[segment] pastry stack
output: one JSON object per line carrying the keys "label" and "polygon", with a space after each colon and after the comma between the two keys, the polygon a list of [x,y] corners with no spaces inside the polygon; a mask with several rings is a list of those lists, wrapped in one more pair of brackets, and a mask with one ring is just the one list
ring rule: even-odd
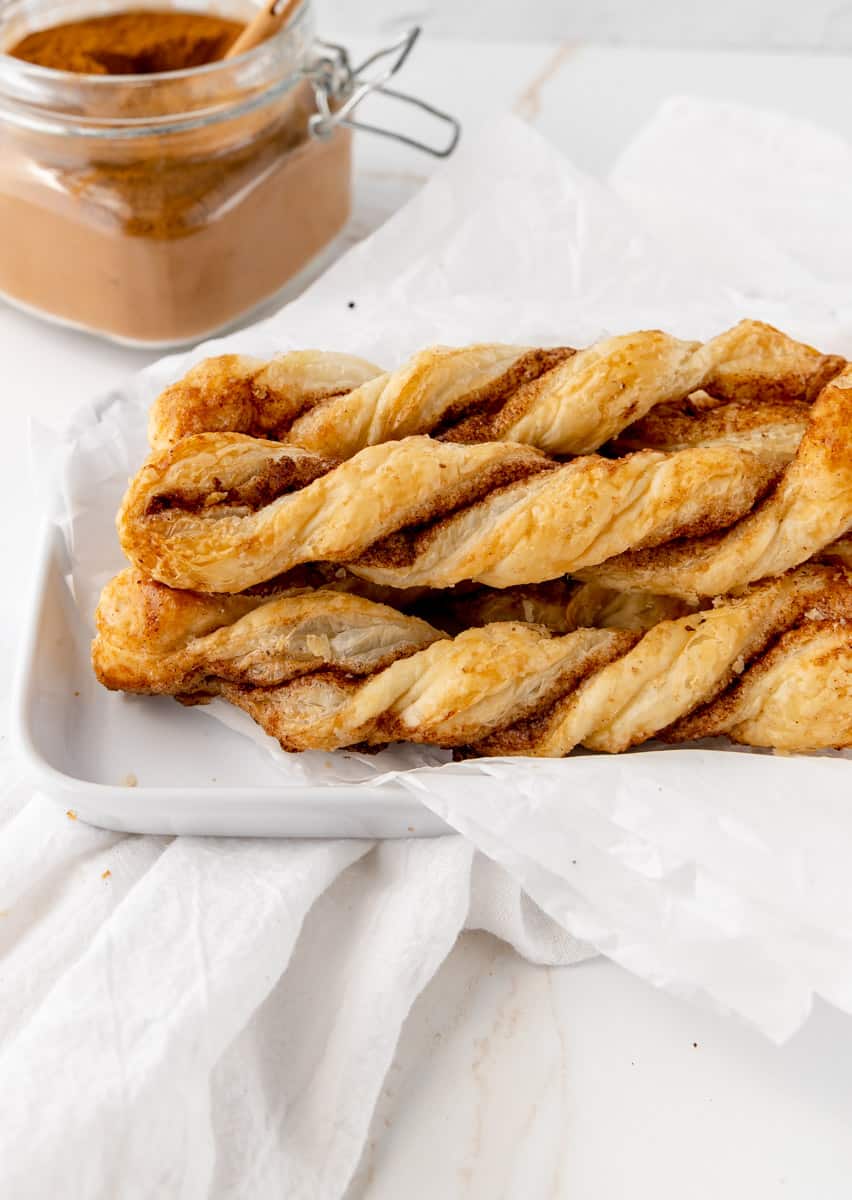
{"label": "pastry stack", "polygon": [[427,349],[391,373],[351,356],[315,351],[292,352],[266,362],[237,355],[206,360],[159,396],[150,415],[151,456],[131,482],[118,515],[119,542],[131,564],[103,589],[92,661],[105,687],[202,703],[217,695],[247,712],[288,751],[379,746],[398,740],[451,747],[461,754],[564,756],[576,748],[617,753],[654,738],[673,743],[723,735],[737,743],[789,752],[852,746],[852,365],[749,320],[706,343],[682,341],[657,330],[617,336],[582,350],[491,345]]}

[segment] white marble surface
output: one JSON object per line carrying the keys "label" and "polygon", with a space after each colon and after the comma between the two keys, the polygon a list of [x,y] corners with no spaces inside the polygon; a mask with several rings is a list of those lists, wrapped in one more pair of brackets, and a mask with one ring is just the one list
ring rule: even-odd
{"label": "white marble surface", "polygon": [[416,18],[433,34],[481,37],[485,30],[490,38],[523,39],[548,38],[658,46],[731,48],[736,47],[776,47],[835,51],[852,47],[852,7],[842,0],[716,0],[711,4],[683,3],[679,0],[570,0],[532,0],[522,5],[513,0],[433,0],[407,9],[396,0],[364,0],[356,6],[349,0],[319,0],[318,9],[330,25],[348,31],[397,29],[404,21]]}
{"label": "white marble surface", "polygon": [[[602,960],[558,973],[530,967],[486,935],[466,935],[410,1015],[349,1200],[394,1200],[405,1197],[619,1200],[623,1197],[704,1200],[840,1200],[848,1195],[852,1169],[852,1021],[822,1007],[789,1046],[779,1050],[731,1022],[664,997]],[[586,169],[604,172],[624,142],[666,95],[683,90],[760,102],[819,120],[852,138],[847,59],[568,48],[549,43],[491,45],[426,41],[406,74],[406,86],[454,109],[465,121],[467,137],[498,108],[515,107]],[[6,585],[0,592],[0,647],[9,663],[21,624],[33,526],[26,502],[26,423],[30,416],[56,424],[82,399],[104,389],[154,357],[53,328],[0,306],[0,352],[4,432],[0,445]],[[363,137],[357,151],[356,209],[348,238],[362,237],[415,191],[434,162],[393,144]]]}
{"label": "white marble surface", "polygon": [[634,1200],[840,1200],[848,1195],[852,1153],[848,1131],[852,1105],[852,1031],[849,1019],[825,1007],[788,1046],[778,1050],[750,1031],[660,995],[613,965],[597,959],[562,971],[531,968],[488,934],[466,934],[411,1013],[373,1123],[368,1147],[346,1200],[432,1200],[495,1200]]}

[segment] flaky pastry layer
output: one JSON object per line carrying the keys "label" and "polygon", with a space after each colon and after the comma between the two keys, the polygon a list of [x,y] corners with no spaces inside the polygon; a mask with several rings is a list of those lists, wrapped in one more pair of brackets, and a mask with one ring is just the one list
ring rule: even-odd
{"label": "flaky pastry layer", "polygon": [[152,457],[132,482],[117,519],[122,548],[135,566],[170,586],[216,592],[239,592],[301,564],[319,561],[344,563],[363,578],[388,587],[448,587],[468,579],[498,588],[550,580],[602,562],[620,553],[726,527],[749,512],[777,475],[777,465],[732,446],[697,446],[668,456],[647,450],[616,461],[592,455],[558,465],[531,448],[501,441],[463,447],[418,436],[370,447],[337,466],[308,451],[235,434],[202,434],[182,439],[171,450]]}
{"label": "flaky pastry layer", "polygon": [[155,401],[149,417],[149,440],[153,449],[166,449],[181,437],[196,433],[237,431],[259,437],[274,437],[287,430],[298,416],[308,409],[334,396],[347,393],[382,373],[381,369],[365,360],[349,355],[317,350],[302,350],[280,355],[268,361],[251,356],[231,354],[207,359],[196,365],[179,381],[166,389]]}
{"label": "flaky pastry layer", "polygon": [[[447,633],[501,621],[532,623],[562,634],[585,626],[643,631],[665,617],[679,616],[689,608],[669,598],[616,592],[595,585],[562,580],[537,588],[518,588],[497,592],[482,588],[460,594],[441,592],[395,592],[392,606],[382,591],[346,572],[323,568],[311,573],[294,572],[257,591],[228,596],[168,588],[128,566],[103,588],[96,615],[97,636],[93,644],[93,663],[99,679],[109,688],[131,692],[172,694],[202,689],[208,676],[255,684],[275,682],[316,664],[294,649],[327,636],[333,627],[347,634],[334,644],[349,655],[322,661],[354,674],[373,669],[389,646],[414,648]],[[362,640],[363,629],[381,631],[375,643]]]}
{"label": "flaky pastry layer", "polygon": [[92,661],[105,686],[174,694],[192,700],[218,694],[246,711],[287,750],[325,749],[402,740],[473,749],[475,753],[563,756],[577,746],[618,753],[658,734],[673,740],[721,732],[747,744],[790,750],[809,750],[852,745],[852,581],[842,568],[806,566],[694,614],[662,621],[643,634],[621,629],[581,629],[557,636],[537,626],[508,621],[467,630],[452,639],[420,620],[355,596],[323,591],[271,600],[245,613],[237,606],[229,616],[220,598],[196,596],[157,642],[138,635],[145,622],[127,615],[137,600],[140,613],[147,610],[149,582],[127,572],[107,588],[100,604]]}
{"label": "flaky pastry layer", "polygon": [[283,355],[268,363],[233,355],[204,361],[157,399],[150,418],[150,443],[155,450],[168,448],[185,435],[208,431],[230,431],[277,439],[335,458],[349,458],[365,447],[417,434],[431,434],[452,442],[516,441],[559,455],[589,454],[659,404],[677,402],[700,388],[719,400],[738,402],[810,403],[827,380],[843,366],[843,359],[827,356],[765,324],[747,320],[705,343],[683,341],[655,329],[608,338],[584,350],[534,348],[495,344],[431,348],[418,353],[398,370],[386,373],[349,356],[307,351]]}
{"label": "flaky pastry layer", "polygon": [[722,594],[749,581],[779,573],[825,550],[852,529],[852,367],[848,367],[825,386],[811,410],[810,419],[795,456],[781,476],[776,487],[756,509],[727,532],[638,552],[631,552],[590,570],[581,570],[582,576],[615,588],[639,590],[690,597]]}

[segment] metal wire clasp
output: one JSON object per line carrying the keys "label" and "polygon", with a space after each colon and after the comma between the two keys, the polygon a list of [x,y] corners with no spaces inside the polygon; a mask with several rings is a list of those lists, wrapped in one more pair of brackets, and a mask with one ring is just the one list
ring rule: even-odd
{"label": "metal wire clasp", "polygon": [[[389,137],[438,157],[447,157],[455,148],[461,133],[461,123],[449,114],[418,98],[388,87],[387,83],[402,67],[421,33],[420,27],[413,27],[392,44],[377,51],[356,67],[352,68],[346,48],[326,41],[316,43],[320,53],[306,73],[313,84],[318,110],[310,119],[309,126],[316,137],[328,137],[338,125],[367,131]],[[445,145],[432,145],[399,131],[353,119],[352,115],[364,98],[373,93],[379,93],[415,106],[433,116],[449,127],[449,138]]]}

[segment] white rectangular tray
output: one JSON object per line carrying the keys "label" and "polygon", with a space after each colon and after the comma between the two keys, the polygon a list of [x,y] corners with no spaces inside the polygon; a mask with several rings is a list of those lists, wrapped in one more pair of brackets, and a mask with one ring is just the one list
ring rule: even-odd
{"label": "white rectangular tray", "polygon": [[[96,682],[90,663],[90,633],[68,586],[70,565],[64,537],[57,525],[48,525],[42,538],[30,606],[31,624],[26,631],[13,692],[13,727],[20,750],[42,790],[90,824],[125,832],[249,836],[389,838],[440,835],[451,830],[407,788],[391,781],[380,786],[331,782],[323,787],[283,781],[281,769],[260,745],[195,709],[180,707],[171,697],[141,697],[109,692]],[[641,749],[627,755],[584,756],[566,761],[566,786],[587,786],[591,758],[596,784],[617,793],[629,776],[640,786],[650,766],[683,789],[700,774],[705,789],[731,787],[731,759],[737,761],[741,786],[757,772],[770,794],[784,776],[785,786],[797,786],[805,796],[815,784],[812,759],[756,757],[728,748]]]}
{"label": "white rectangular tray", "polygon": [[24,639],[13,694],[13,724],[19,748],[42,789],[86,822],[110,829],[137,833],[310,837],[397,837],[430,836],[448,832],[443,822],[398,785],[310,787],[282,784],[280,771],[262,749],[199,712],[182,708],[169,697],[134,697],[106,691],[95,680],[90,664],[89,631],[84,628],[69,588],[67,551],[60,529],[50,524],[43,534],[30,606],[31,622]]}

